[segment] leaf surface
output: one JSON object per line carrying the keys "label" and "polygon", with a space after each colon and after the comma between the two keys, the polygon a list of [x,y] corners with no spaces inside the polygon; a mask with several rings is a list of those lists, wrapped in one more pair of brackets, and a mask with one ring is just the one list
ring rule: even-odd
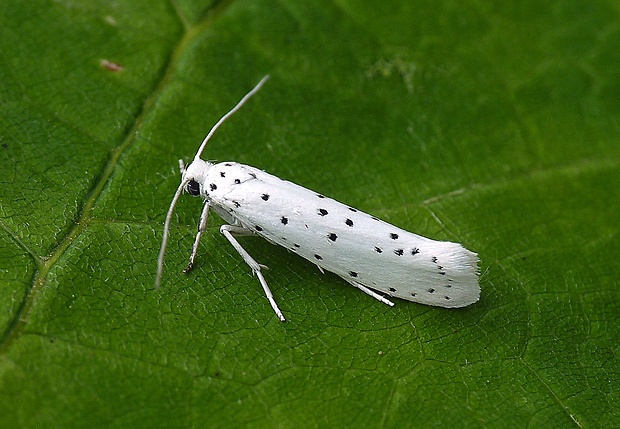
{"label": "leaf surface", "polygon": [[[613,2],[476,2],[467,4],[393,0],[371,9],[362,1],[106,2],[9,0],[2,3],[0,86],[0,410],[3,427],[478,427],[616,427],[620,422],[619,321],[620,137],[620,18]],[[479,303],[462,310],[446,310],[400,301],[391,309],[280,248],[256,238],[241,239],[246,250],[269,269],[265,275],[288,322],[279,323],[249,269],[218,231],[221,221],[212,216],[193,273],[183,275],[201,209],[200,200],[182,197],[174,217],[162,289],[152,287],[165,214],[179,179],[177,159],[190,161],[207,130],[267,73],[272,77],[261,91],[217,132],[204,157],[250,164],[349,204],[408,230],[436,239],[460,242],[480,255],[482,296]]]}

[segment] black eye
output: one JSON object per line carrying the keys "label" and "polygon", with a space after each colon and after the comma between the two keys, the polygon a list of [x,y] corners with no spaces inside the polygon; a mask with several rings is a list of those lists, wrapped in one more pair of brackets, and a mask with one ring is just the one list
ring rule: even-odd
{"label": "black eye", "polygon": [[188,193],[193,196],[196,196],[200,195],[200,189],[199,185],[196,181],[192,179],[188,183],[186,187]]}

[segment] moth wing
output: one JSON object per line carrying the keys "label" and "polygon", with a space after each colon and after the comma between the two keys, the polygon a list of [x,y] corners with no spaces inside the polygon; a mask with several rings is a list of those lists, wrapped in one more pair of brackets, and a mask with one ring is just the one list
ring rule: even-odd
{"label": "moth wing", "polygon": [[430,305],[452,308],[466,306],[478,300],[480,292],[478,281],[478,256],[457,243],[437,241],[414,234],[303,187],[252,167],[239,164],[237,173],[250,178],[229,189],[218,201],[243,227],[254,231],[271,242],[282,246],[312,262],[325,270],[330,271],[349,281],[354,281],[367,287],[403,299]]}

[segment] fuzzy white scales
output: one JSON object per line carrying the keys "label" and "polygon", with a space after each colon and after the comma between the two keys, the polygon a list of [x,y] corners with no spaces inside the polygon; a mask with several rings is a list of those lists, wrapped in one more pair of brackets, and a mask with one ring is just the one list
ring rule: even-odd
{"label": "fuzzy white scales", "polygon": [[478,256],[457,243],[436,241],[406,231],[358,210],[296,184],[279,178],[256,168],[233,162],[212,163],[199,159],[203,149],[215,130],[251,96],[258,91],[267,78],[266,77],[216,124],[204,140],[192,163],[186,169],[181,161],[182,180],[172,201],[166,220],[163,240],[158,262],[156,285],[160,283],[163,270],[163,259],[168,238],[171,217],[178,198],[184,190],[195,196],[202,196],[205,203],[187,271],[192,270],[200,238],[206,227],[209,210],[213,208],[227,223],[220,230],[256,274],[272,307],[281,321],[285,320],[261,272],[262,266],[254,260],[236,240],[234,235],[258,235],[273,243],[284,247],[317,265],[321,269],[335,273],[354,286],[388,305],[394,305],[391,301],[374,291],[413,302],[449,308],[463,307],[478,301],[480,293],[478,281]]}

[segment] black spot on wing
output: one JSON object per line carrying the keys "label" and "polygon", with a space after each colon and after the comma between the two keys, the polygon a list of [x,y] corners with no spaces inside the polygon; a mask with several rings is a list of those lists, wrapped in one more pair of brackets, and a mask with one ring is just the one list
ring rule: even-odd
{"label": "black spot on wing", "polygon": [[209,187],[211,191],[213,191],[217,189],[217,185],[215,183],[211,183],[210,185],[209,183]]}
{"label": "black spot on wing", "polygon": [[265,200],[263,201],[268,201],[270,197],[270,195],[265,193],[263,195],[262,193],[261,199]]}
{"label": "black spot on wing", "polygon": [[282,216],[280,220],[283,225],[289,224],[288,223],[288,218],[284,216]]}
{"label": "black spot on wing", "polygon": [[397,256],[402,256],[404,254],[404,250],[402,249],[396,249],[395,251],[394,249],[394,254],[399,255]]}
{"label": "black spot on wing", "polygon": [[320,255],[316,254],[314,256],[317,260],[321,260],[323,259]]}
{"label": "black spot on wing", "polygon": [[374,248],[375,252],[380,253],[384,252],[383,251],[380,247],[375,246]]}
{"label": "black spot on wing", "polygon": [[350,227],[353,227],[354,224],[352,220],[347,218],[345,221],[345,224]]}
{"label": "black spot on wing", "polygon": [[358,277],[358,273],[354,271],[350,271],[349,274],[350,276],[355,278]]}
{"label": "black spot on wing", "polygon": [[318,210],[318,214],[321,216],[325,216],[329,213],[328,212],[327,210],[323,208],[319,208]]}
{"label": "black spot on wing", "polygon": [[397,240],[399,237],[399,235],[395,233],[390,233],[390,238],[394,240]]}
{"label": "black spot on wing", "polygon": [[333,233],[329,233],[327,237],[332,241],[334,242],[336,241],[338,237],[337,234]]}

